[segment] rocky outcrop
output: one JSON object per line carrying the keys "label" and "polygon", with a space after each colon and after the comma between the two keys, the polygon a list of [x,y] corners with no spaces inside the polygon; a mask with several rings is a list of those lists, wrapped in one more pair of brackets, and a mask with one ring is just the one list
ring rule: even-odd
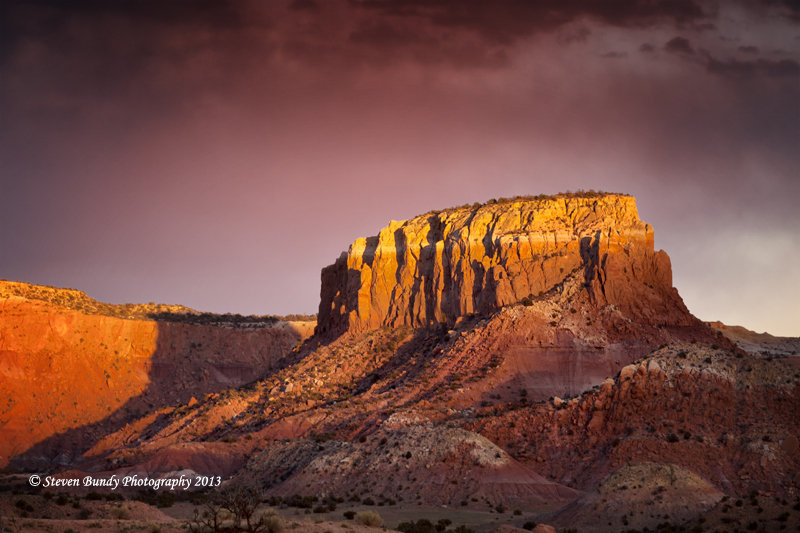
{"label": "rocky outcrop", "polygon": [[556,287],[576,271],[583,271],[592,299],[599,306],[614,306],[630,318],[655,325],[686,326],[694,321],[673,286],[669,257],[662,251],[654,251],[653,228],[639,219],[634,198],[622,195],[561,196],[540,199],[521,199],[429,213],[404,222],[392,222],[375,237],[357,239],[334,264],[323,269],[318,328],[320,334],[339,334],[345,331],[362,332],[384,326],[423,327],[438,323],[454,324],[459,318],[475,313],[491,313],[507,305],[534,298]]}
{"label": "rocky outcrop", "polygon": [[136,416],[164,405],[187,402],[193,397],[241,385],[261,376],[311,333],[311,324],[278,322],[270,326],[251,330],[202,326],[147,320],[130,320],[72,310],[45,301],[12,296],[0,297],[0,467],[38,443],[43,443],[33,452],[43,460],[68,464],[107,431]]}
{"label": "rocky outcrop", "polygon": [[385,425],[394,427],[379,430],[365,439],[351,442],[327,441],[322,444],[301,440],[273,444],[263,452],[253,457],[241,474],[242,481],[250,479],[273,488],[267,494],[286,497],[304,493],[336,495],[351,491],[359,493],[368,486],[371,494],[378,494],[378,504],[383,505],[383,500],[413,501],[418,494],[427,504],[445,507],[467,507],[484,509],[486,500],[498,500],[512,507],[539,508],[572,502],[581,494],[577,490],[546,480],[531,469],[520,464],[489,440],[477,434],[421,421],[399,421],[395,425],[390,418]]}
{"label": "rocky outcrop", "polygon": [[728,494],[743,494],[759,491],[775,494],[793,494],[800,486],[800,480],[794,480],[800,461],[794,441],[800,436],[796,422],[800,416],[800,378],[795,369],[781,363],[696,343],[672,344],[622,369],[617,376],[604,382],[601,386],[566,400],[534,405],[529,411],[509,410],[499,416],[480,418],[465,428],[486,436],[546,477],[579,489],[591,489],[615,470],[633,462],[652,462],[676,464],[693,472]]}

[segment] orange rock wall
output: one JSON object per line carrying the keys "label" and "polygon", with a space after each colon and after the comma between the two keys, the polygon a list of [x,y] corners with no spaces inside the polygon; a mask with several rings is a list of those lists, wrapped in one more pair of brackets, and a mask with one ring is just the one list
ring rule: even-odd
{"label": "orange rock wall", "polygon": [[[193,396],[237,386],[259,377],[309,333],[309,329],[283,323],[271,328],[240,330],[151,321],[127,320],[69,310],[40,301],[16,297],[0,298],[0,466],[7,464],[10,458],[51,437],[80,427],[91,433],[91,424],[122,422],[128,417],[164,405],[186,402]],[[72,436],[76,449],[91,442],[91,435]]]}
{"label": "orange rock wall", "polygon": [[[639,314],[647,306],[646,318],[670,324],[689,323],[683,315],[688,314],[672,285],[670,261],[665,252],[654,252],[653,228],[639,219],[634,198],[619,194],[593,198],[556,198],[487,205],[474,209],[457,209],[423,215],[407,221],[392,222],[375,237],[357,239],[334,264],[323,269],[318,333],[362,332],[383,326],[425,326],[435,323],[453,324],[457,318],[474,312],[492,312],[504,306],[551,289],[577,269],[583,269],[601,305],[619,305]],[[649,289],[644,305],[633,301],[644,286]]]}

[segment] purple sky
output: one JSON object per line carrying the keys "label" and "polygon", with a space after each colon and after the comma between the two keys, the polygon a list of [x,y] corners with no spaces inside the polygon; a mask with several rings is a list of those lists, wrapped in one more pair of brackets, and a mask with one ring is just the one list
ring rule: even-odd
{"label": "purple sky", "polygon": [[675,285],[696,316],[778,334],[800,336],[800,10],[796,1],[696,2],[689,0],[575,0],[472,2],[458,0],[239,2],[173,0],[168,2],[17,2],[5,0],[0,5],[0,278],[81,289],[100,301],[180,303],[204,311],[276,314],[317,312],[320,271],[357,237],[373,235],[391,219],[402,220],[433,209],[501,197],[593,188],[635,195],[641,218],[655,226],[656,244],[672,256]]}

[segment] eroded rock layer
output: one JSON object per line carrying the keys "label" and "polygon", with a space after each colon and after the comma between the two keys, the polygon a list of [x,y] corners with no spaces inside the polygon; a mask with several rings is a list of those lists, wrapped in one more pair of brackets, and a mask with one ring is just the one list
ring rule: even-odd
{"label": "eroded rock layer", "polygon": [[375,237],[357,239],[334,264],[323,269],[318,334],[359,333],[383,326],[422,327],[437,323],[454,324],[459,318],[474,313],[491,313],[505,306],[545,293],[560,284],[573,272],[583,269],[594,303],[604,306],[612,305],[643,323],[674,326],[694,323],[672,284],[671,266],[667,253],[654,251],[653,228],[639,219],[634,198],[622,194],[585,197],[549,197],[545,199],[521,200],[428,213],[404,222],[392,222]]}
{"label": "eroded rock layer", "polygon": [[30,461],[69,463],[107,431],[160,406],[187,402],[193,397],[241,385],[258,378],[311,332],[311,324],[278,322],[271,326],[252,330],[213,327],[147,320],[130,320],[82,312],[39,300],[0,294],[0,467],[13,457],[29,450]]}

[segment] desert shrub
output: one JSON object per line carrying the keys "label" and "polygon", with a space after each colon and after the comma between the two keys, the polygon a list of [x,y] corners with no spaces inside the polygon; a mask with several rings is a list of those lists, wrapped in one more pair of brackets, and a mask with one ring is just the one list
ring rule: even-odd
{"label": "desert shrub", "polygon": [[120,506],[121,507],[114,507],[110,509],[110,513],[112,517],[118,520],[127,520],[130,515],[128,509]]}
{"label": "desert shrub", "polygon": [[354,511],[345,511],[343,514],[343,515],[346,519],[351,520],[355,518],[356,514]]}
{"label": "desert shrub", "polygon": [[433,523],[426,519],[420,519],[415,522],[414,521],[401,523],[397,526],[397,530],[403,533],[434,533],[436,529]]}
{"label": "desert shrub", "polygon": [[370,506],[375,505],[375,503],[373,499],[369,497],[362,499],[362,504],[365,505]]}
{"label": "desert shrub", "polygon": [[537,525],[537,523],[533,521],[527,521],[529,522],[525,522],[523,526],[523,529],[528,530],[533,530]]}
{"label": "desert shrub", "polygon": [[667,441],[671,443],[676,443],[680,441],[679,437],[673,433],[670,433],[667,437]]}
{"label": "desert shrub", "polygon": [[156,523],[151,522],[149,523],[148,523],[146,527],[146,531],[149,533],[161,533],[162,530],[160,525]]}
{"label": "desert shrub", "polygon": [[79,519],[84,520],[88,519],[91,515],[92,511],[88,509],[82,509],[79,514],[78,517]]}
{"label": "desert shrub", "polygon": [[383,520],[377,512],[373,511],[365,511],[357,513],[357,520],[364,525],[371,527],[381,527],[383,524]]}
{"label": "desert shrub", "polygon": [[519,509],[515,509],[513,512],[514,515],[516,516],[520,516],[522,513],[523,512]]}
{"label": "desert shrub", "polygon": [[287,506],[292,507],[307,509],[311,509],[316,498],[309,496],[301,496],[298,494],[294,494],[288,499],[284,500],[284,502]]}
{"label": "desert shrub", "polygon": [[90,492],[86,495],[85,499],[91,501],[95,501],[100,500],[102,499],[102,495],[96,492]]}
{"label": "desert shrub", "polygon": [[275,514],[274,510],[270,510],[273,514],[262,515],[261,520],[263,524],[264,531],[267,533],[280,533],[284,530],[284,526],[282,520]]}
{"label": "desert shrub", "polygon": [[172,507],[175,501],[175,497],[172,492],[162,491],[157,498],[157,507],[161,508],[165,508]]}

